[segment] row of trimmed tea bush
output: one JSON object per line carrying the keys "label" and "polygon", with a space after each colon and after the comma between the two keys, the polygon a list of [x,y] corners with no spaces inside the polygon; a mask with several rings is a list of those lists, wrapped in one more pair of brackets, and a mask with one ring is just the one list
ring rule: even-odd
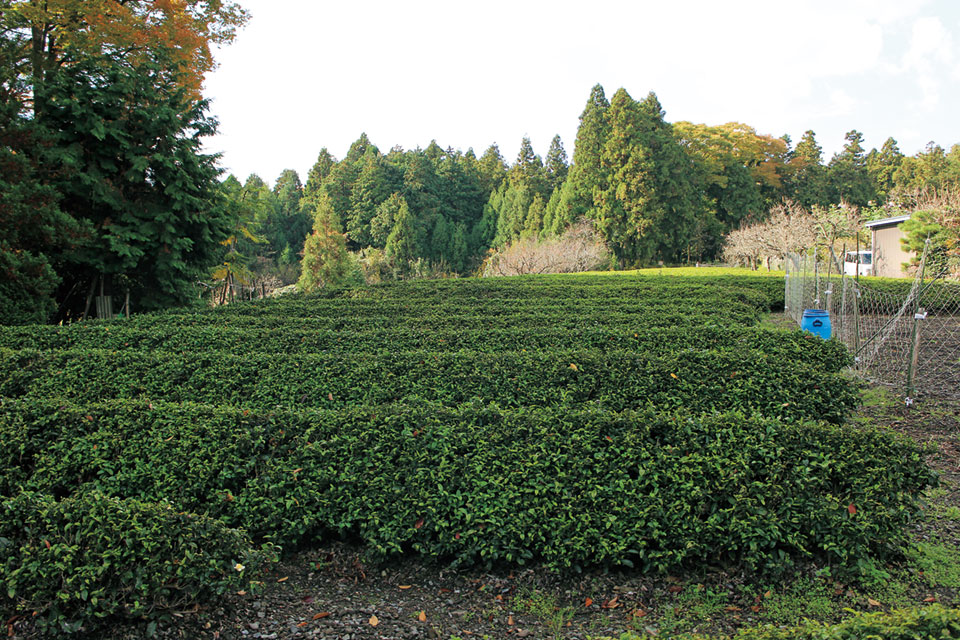
{"label": "row of trimmed tea bush", "polygon": [[[787,627],[766,626],[741,630],[732,636],[709,636],[698,634],[685,634],[670,636],[676,640],[946,640],[960,638],[960,610],[946,608],[937,604],[932,606],[857,615],[837,624],[831,625],[810,621],[797,626]],[[633,633],[621,635],[620,640],[647,640],[649,635],[639,636]]]}
{"label": "row of trimmed tea bush", "polygon": [[768,301],[764,293],[746,289],[726,289],[708,288],[696,289],[609,291],[595,286],[578,290],[560,289],[566,295],[545,295],[542,290],[532,290],[516,297],[470,298],[455,296],[448,298],[320,298],[309,296],[287,296],[275,299],[255,300],[247,304],[221,306],[206,312],[225,317],[281,314],[298,315],[335,315],[346,310],[355,315],[407,312],[411,310],[434,313],[467,312],[491,314],[511,313],[536,308],[567,308],[573,311],[585,311],[613,306],[628,308],[649,305],[668,308],[681,304],[689,310],[728,306],[750,308],[763,311],[769,310]]}
{"label": "row of trimmed tea bush", "polygon": [[276,559],[276,550],[269,544],[256,548],[245,534],[207,516],[184,513],[163,502],[145,503],[135,499],[122,499],[95,492],[77,492],[57,502],[49,495],[28,491],[0,501],[0,607],[9,626],[22,616],[54,636],[78,632],[90,633],[109,618],[155,620],[174,611],[210,599],[228,590],[248,586],[249,576]]}
{"label": "row of trimmed tea bush", "polygon": [[746,305],[718,306],[692,313],[680,305],[674,305],[668,308],[645,305],[626,310],[613,304],[587,312],[572,312],[564,307],[541,307],[509,314],[461,313],[425,313],[415,310],[401,314],[383,314],[354,317],[347,311],[338,315],[315,316],[286,314],[226,317],[210,312],[183,314],[175,317],[150,314],[129,319],[89,323],[112,329],[120,327],[151,328],[155,327],[188,326],[273,327],[287,329],[364,331],[379,330],[400,326],[414,326],[426,330],[439,330],[457,328],[472,330],[519,327],[549,327],[573,330],[601,326],[634,329],[675,326],[752,326],[760,321],[762,313]]}
{"label": "row of trimmed tea bush", "polygon": [[517,327],[486,329],[456,329],[426,330],[415,325],[365,331],[339,331],[249,326],[238,327],[226,322],[219,326],[158,326],[147,328],[81,323],[65,326],[15,327],[0,331],[0,347],[43,350],[60,349],[153,350],[198,352],[202,350],[239,354],[260,353],[363,353],[425,350],[439,352],[466,350],[485,352],[557,350],[574,348],[605,351],[637,351],[651,355],[663,355],[691,349],[727,350],[745,348],[759,350],[785,362],[801,362],[835,372],[851,364],[850,356],[841,342],[821,340],[805,332],[749,327],[659,327],[634,330],[621,327],[585,327],[577,331],[551,327]]}
{"label": "row of trimmed tea bush", "polygon": [[257,412],[213,406],[125,401],[74,405],[28,400],[0,404],[2,491],[9,496],[27,489],[61,497],[93,491],[120,498],[169,502],[179,510],[201,513],[287,547],[334,535],[358,536],[377,555],[411,552],[464,562],[524,562],[535,559],[558,567],[628,565],[645,570],[666,570],[701,562],[731,560],[768,573],[786,570],[798,559],[814,558],[848,569],[869,558],[882,557],[906,539],[903,527],[918,515],[920,493],[936,479],[924,462],[925,450],[910,439],[890,431],[811,423],[791,424],[733,413],[698,415],[684,410],[623,412],[542,408],[504,409],[472,403],[452,410],[434,406],[352,407],[336,411]]}
{"label": "row of trimmed tea bush", "polygon": [[280,355],[251,353],[243,356],[217,352],[188,353],[87,350],[40,351],[0,349],[0,397],[62,398],[91,400],[130,398],[233,405],[256,409],[304,407],[339,408],[364,404],[375,405],[419,399],[451,406],[475,399],[507,406],[592,406],[613,410],[653,406],[664,411],[682,407],[695,411],[736,410],[789,420],[815,419],[842,422],[858,402],[854,387],[844,376],[798,362],[791,363],[757,350],[744,349],[727,351],[687,350],[656,357],[636,352],[602,352],[578,350],[491,353],[414,351],[370,354]]}

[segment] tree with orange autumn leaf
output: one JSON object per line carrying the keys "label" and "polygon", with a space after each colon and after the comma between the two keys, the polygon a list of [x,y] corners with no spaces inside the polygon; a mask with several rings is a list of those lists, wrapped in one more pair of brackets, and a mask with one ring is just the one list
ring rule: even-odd
{"label": "tree with orange autumn leaf", "polygon": [[0,5],[0,28],[7,36],[16,40],[20,49],[17,64],[19,72],[30,77],[33,84],[42,83],[49,72],[79,57],[119,54],[134,65],[140,57],[148,58],[153,50],[166,49],[178,58],[173,61],[187,71],[182,80],[198,96],[204,75],[215,66],[210,46],[229,43],[248,18],[247,12],[234,2],[222,0],[5,0]]}

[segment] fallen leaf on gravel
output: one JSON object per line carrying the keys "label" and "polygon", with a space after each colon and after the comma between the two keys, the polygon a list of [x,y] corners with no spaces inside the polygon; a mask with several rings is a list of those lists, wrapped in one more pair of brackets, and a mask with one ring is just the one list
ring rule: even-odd
{"label": "fallen leaf on gravel", "polygon": [[313,602],[314,598],[314,597],[309,595],[302,598],[302,602],[306,604],[309,604]]}
{"label": "fallen leaf on gravel", "polygon": [[298,627],[304,627],[308,625],[310,623],[306,621],[303,621],[297,624]]}
{"label": "fallen leaf on gravel", "polygon": [[425,622],[427,617],[426,618],[426,614],[424,610],[420,610],[418,617],[419,622]]}
{"label": "fallen leaf on gravel", "polygon": [[880,607],[881,603],[871,598],[868,598],[868,605],[872,607]]}
{"label": "fallen leaf on gravel", "polygon": [[398,588],[402,590],[406,590],[412,588],[412,585],[399,585]]}
{"label": "fallen leaf on gravel", "polygon": [[515,624],[514,619],[512,616],[508,616],[508,620],[507,622],[508,626],[512,626]]}
{"label": "fallen leaf on gravel", "polygon": [[283,576],[285,577],[278,578],[276,582],[281,583],[287,581],[289,577],[287,576]]}
{"label": "fallen leaf on gravel", "polygon": [[379,624],[379,620],[374,614],[368,621],[370,625],[375,627]]}
{"label": "fallen leaf on gravel", "polygon": [[243,596],[246,595],[247,592],[244,590],[239,590],[241,591],[237,591],[237,595]]}
{"label": "fallen leaf on gravel", "polygon": [[633,611],[631,615],[635,618],[641,618],[646,616],[647,612],[644,610],[640,608],[638,608]]}
{"label": "fallen leaf on gravel", "polygon": [[593,602],[592,598],[588,597],[585,600],[585,607],[590,607],[593,603]]}
{"label": "fallen leaf on gravel", "polygon": [[499,602],[502,602],[503,600],[503,596],[500,594],[499,594],[495,596],[495,600]]}
{"label": "fallen leaf on gravel", "polygon": [[329,612],[321,612],[316,614],[315,614],[312,619],[316,620],[328,617],[331,615]]}
{"label": "fallen leaf on gravel", "polygon": [[602,608],[607,609],[613,609],[619,606],[618,599],[617,595],[610,600],[606,601],[602,604]]}

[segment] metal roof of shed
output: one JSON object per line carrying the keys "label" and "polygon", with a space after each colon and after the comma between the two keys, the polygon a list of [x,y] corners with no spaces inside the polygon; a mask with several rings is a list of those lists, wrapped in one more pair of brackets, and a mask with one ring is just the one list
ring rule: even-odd
{"label": "metal roof of shed", "polygon": [[910,214],[898,216],[872,221],[865,223],[865,227],[872,228],[886,226],[897,225],[911,218]]}

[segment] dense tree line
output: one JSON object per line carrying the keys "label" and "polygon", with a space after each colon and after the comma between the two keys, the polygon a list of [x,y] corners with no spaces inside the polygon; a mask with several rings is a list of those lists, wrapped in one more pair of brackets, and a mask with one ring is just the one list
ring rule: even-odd
{"label": "dense tree line", "polygon": [[807,131],[795,146],[788,136],[774,137],[737,122],[717,126],[667,121],[661,104],[653,92],[637,102],[622,88],[608,101],[602,86],[594,86],[582,113],[571,162],[558,135],[542,160],[526,137],[514,162],[508,165],[494,144],[478,160],[471,149],[464,153],[433,144],[410,152],[396,148],[384,155],[364,135],[353,144],[345,159],[338,161],[323,149],[304,189],[304,210],[322,221],[322,230],[343,234],[347,249],[357,252],[381,251],[398,276],[409,272],[411,262],[426,263],[445,271],[472,272],[489,253],[526,240],[560,235],[578,219],[589,219],[611,248],[617,266],[711,260],[720,257],[724,235],[743,226],[761,221],[784,199],[807,209],[842,204],[858,207],[879,206],[924,190],[960,185],[960,144],[948,151],[933,143],[912,158],[902,154],[892,137],[878,150],[865,151],[861,132],[847,132],[843,149],[827,161],[813,131]]}

